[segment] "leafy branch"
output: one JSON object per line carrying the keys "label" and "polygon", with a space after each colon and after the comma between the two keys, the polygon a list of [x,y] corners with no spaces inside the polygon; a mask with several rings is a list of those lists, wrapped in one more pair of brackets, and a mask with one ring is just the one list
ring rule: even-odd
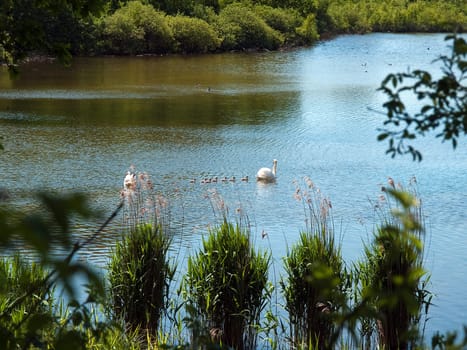
{"label": "leafy branch", "polygon": [[[422,161],[422,153],[409,144],[405,142],[409,140],[413,140],[418,136],[424,136],[429,132],[439,130],[436,136],[444,141],[451,141],[454,150],[458,143],[458,138],[467,133],[467,87],[465,83],[467,76],[467,44],[464,38],[453,35],[449,35],[444,39],[453,41],[451,54],[439,57],[435,62],[441,62],[442,76],[438,79],[434,79],[430,73],[422,70],[416,70],[406,73],[389,74],[383,81],[379,89],[389,98],[383,105],[386,110],[387,119],[383,123],[385,128],[379,129],[378,141],[388,140],[388,148],[386,152],[392,156],[408,154],[412,155],[413,160]],[[403,100],[404,93],[410,93],[416,96],[419,102],[419,109],[414,112],[410,112]]]}

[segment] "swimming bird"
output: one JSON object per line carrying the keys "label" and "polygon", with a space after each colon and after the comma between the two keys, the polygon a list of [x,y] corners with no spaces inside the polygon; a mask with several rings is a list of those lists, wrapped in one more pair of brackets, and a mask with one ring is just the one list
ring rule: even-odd
{"label": "swimming bird", "polygon": [[124,189],[134,189],[134,188],[136,184],[136,176],[135,174],[128,171],[124,179],[123,183],[124,185]]}
{"label": "swimming bird", "polygon": [[276,179],[277,161],[275,158],[273,161],[273,165],[272,169],[264,167],[259,169],[256,176],[257,181],[270,182],[274,182]]}
{"label": "swimming bird", "polygon": [[248,175],[243,177],[242,176],[241,181],[246,182],[248,182],[249,178],[248,179]]}

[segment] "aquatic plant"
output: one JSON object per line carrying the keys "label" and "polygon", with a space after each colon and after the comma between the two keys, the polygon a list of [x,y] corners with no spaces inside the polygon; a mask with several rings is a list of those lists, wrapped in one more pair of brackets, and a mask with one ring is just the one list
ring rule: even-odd
{"label": "aquatic plant", "polygon": [[110,260],[108,276],[113,310],[116,316],[124,320],[129,328],[133,330],[140,328],[147,329],[151,334],[155,335],[158,329],[161,315],[167,306],[167,300],[169,293],[169,287],[176,269],[169,263],[168,252],[170,245],[170,240],[165,234],[160,225],[154,224],[145,224],[136,227],[117,244]]}
{"label": "aquatic plant", "polygon": [[[46,283],[47,272],[41,265],[34,262],[27,262],[23,261],[18,252],[11,257],[0,258],[0,348],[7,349],[17,346],[28,348],[36,342],[40,342],[46,333],[53,330],[53,313],[52,309],[53,295],[53,289],[49,290]],[[43,328],[38,325],[41,323],[48,323],[49,327]],[[29,290],[34,290],[34,294],[24,293]]]}
{"label": "aquatic plant", "polygon": [[206,325],[212,337],[216,341],[239,350],[256,348],[257,332],[261,313],[265,306],[268,299],[267,289],[268,271],[270,260],[270,254],[255,251],[250,240],[250,232],[239,225],[232,224],[225,218],[223,223],[214,229],[210,230],[208,237],[202,241],[202,249],[188,260],[188,267],[185,279],[185,287],[188,303],[198,311],[202,324]]}
{"label": "aquatic plant", "polygon": [[160,225],[166,234],[170,234],[170,212],[169,203],[166,197],[162,194],[156,191],[152,178],[147,173],[136,171],[135,167],[131,165],[130,169],[124,179],[124,185],[121,191],[121,197],[123,204],[123,226],[125,230],[129,232],[134,230],[139,226],[147,224]]}
{"label": "aquatic plant", "polygon": [[296,198],[305,205],[307,217],[307,229],[301,233],[299,242],[293,246],[284,259],[286,277],[280,282],[285,298],[285,308],[289,315],[290,329],[290,335],[293,347],[304,347],[320,349],[327,349],[332,348],[334,340],[333,336],[335,332],[333,318],[345,302],[345,288],[346,274],[339,244],[335,240],[335,234],[330,211],[332,207],[331,202],[321,194],[310,179],[306,179],[307,188],[304,192],[299,186],[296,191]]}

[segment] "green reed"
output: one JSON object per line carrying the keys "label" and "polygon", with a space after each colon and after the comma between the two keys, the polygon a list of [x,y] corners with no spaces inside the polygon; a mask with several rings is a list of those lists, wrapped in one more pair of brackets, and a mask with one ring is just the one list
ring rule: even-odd
{"label": "green reed", "polygon": [[286,277],[280,282],[285,298],[285,307],[289,317],[292,347],[315,349],[325,349],[332,348],[335,330],[333,318],[344,304],[346,298],[344,293],[346,276],[340,245],[335,241],[331,212],[332,206],[329,200],[321,195],[310,179],[306,179],[306,190],[297,187],[296,198],[304,204],[307,218],[307,229],[301,233],[299,242],[293,246],[284,259]]}
{"label": "green reed", "polygon": [[251,243],[249,230],[233,224],[224,219],[224,222],[210,232],[207,238],[203,240],[201,250],[193,256],[188,258],[188,267],[185,282],[188,302],[196,308],[203,323],[207,326],[213,340],[238,350],[256,349],[257,335],[261,313],[266,305],[269,297],[266,289],[268,280],[268,271],[270,263],[270,253],[256,252]]}
{"label": "green reed", "polygon": [[[53,317],[52,307],[53,297],[52,298],[53,290],[47,289],[46,280],[47,272],[41,265],[34,262],[26,262],[20,258],[20,254],[15,254],[14,256],[0,259],[0,349],[7,349],[17,346],[28,348],[43,339],[47,332],[52,332],[54,328],[52,323]],[[50,324],[50,328],[45,329],[41,326],[45,323]]]}
{"label": "green reed", "polygon": [[156,335],[161,315],[167,307],[169,288],[174,276],[175,268],[170,264],[168,255],[170,240],[164,232],[161,226],[156,224],[142,224],[132,229],[116,246],[110,261],[108,277],[110,284],[113,310],[118,317],[122,318],[130,329],[134,330],[138,328],[147,329],[151,334]]}

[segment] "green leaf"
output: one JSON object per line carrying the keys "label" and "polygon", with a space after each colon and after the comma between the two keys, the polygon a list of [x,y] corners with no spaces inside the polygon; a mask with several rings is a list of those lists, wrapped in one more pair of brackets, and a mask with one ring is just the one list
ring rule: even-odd
{"label": "green leaf", "polygon": [[382,141],[386,139],[389,135],[389,133],[381,133],[383,134],[379,134],[377,138],[378,141]]}

